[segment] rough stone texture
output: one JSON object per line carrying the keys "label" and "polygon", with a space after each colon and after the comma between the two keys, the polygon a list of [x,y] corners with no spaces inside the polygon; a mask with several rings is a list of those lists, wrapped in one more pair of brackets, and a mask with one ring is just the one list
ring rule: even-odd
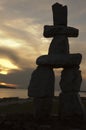
{"label": "rough stone texture", "polygon": [[52,109],[52,97],[45,97],[41,98],[34,98],[33,102],[34,100],[34,118],[38,119],[36,120],[41,119],[45,119],[49,117]]}
{"label": "rough stone texture", "polygon": [[46,25],[45,27],[44,25],[44,34],[43,32],[44,37],[49,38],[50,37],[54,37],[58,35],[65,35],[67,37],[77,37],[79,32],[79,30],[75,28],[71,27],[68,27],[60,25],[54,26],[50,26]]}
{"label": "rough stone texture", "polygon": [[[54,54],[58,55],[56,54],[68,54],[69,53],[69,49],[68,38],[64,35],[60,36],[62,35],[57,35],[59,36],[54,36],[54,37],[50,45],[48,55]],[[53,16],[54,26],[62,25],[65,26],[67,25],[67,6],[62,6],[61,4],[57,3],[55,3],[52,7],[53,12]]]}
{"label": "rough stone texture", "polygon": [[34,97],[34,116],[38,118],[42,117],[45,118],[50,115],[52,100],[51,100],[54,94],[54,75],[53,68],[58,68],[60,67],[65,69],[62,72],[60,84],[62,91],[62,92],[60,95],[60,107],[59,116],[61,120],[70,119],[74,120],[74,117],[77,121],[79,117],[81,121],[84,117],[83,115],[85,114],[85,113],[83,109],[83,105],[82,104],[79,96],[78,93],[80,89],[81,81],[82,81],[81,72],[79,69],[79,65],[81,61],[82,57],[81,54],[69,54],[69,45],[68,36],[78,36],[78,30],[74,28],[68,27],[67,26],[67,6],[64,6],[58,3],[56,3],[52,6],[53,14],[53,21],[54,25],[52,26],[45,26],[44,32],[44,36],[48,37],[52,37],[53,35],[53,39],[51,43],[49,48],[48,55],[45,55],[38,58],[36,62],[39,66],[37,68],[32,74],[31,81],[30,81],[28,94],[30,97]]}
{"label": "rough stone texture", "polygon": [[59,36],[61,35],[54,37],[50,45],[48,55],[54,54],[58,55],[56,54],[68,54],[69,53],[69,49],[68,38],[65,36]]}
{"label": "rough stone texture", "polygon": [[71,120],[76,119],[77,121],[79,117],[79,120],[84,120],[86,116],[83,104],[82,103],[80,97],[78,93],[80,90],[80,88],[82,80],[81,71],[80,72],[79,68],[64,68],[63,72],[62,70],[60,85],[62,92],[59,97],[60,98],[59,103],[60,101],[59,108],[59,115],[62,121],[63,120]]}
{"label": "rough stone texture", "polygon": [[44,97],[49,96],[50,97],[54,95],[54,81],[55,79],[53,69],[51,67],[43,66],[39,66],[36,68],[37,69],[33,71],[30,82],[28,90],[28,95],[31,97]]}
{"label": "rough stone texture", "polygon": [[79,54],[65,54],[51,55],[44,55],[39,57],[36,62],[38,65],[42,65],[51,66],[54,68],[58,68],[63,67],[61,68],[68,67],[72,67],[79,66],[80,63],[82,58],[81,54],[77,53]]}
{"label": "rough stone texture", "polygon": [[66,27],[67,23],[67,6],[64,6],[58,3],[55,3],[52,7],[53,13],[53,17],[54,25],[65,25]]}
{"label": "rough stone texture", "polygon": [[67,68],[63,70],[62,73],[60,83],[60,88],[63,90],[61,91],[66,93],[67,92],[71,93],[69,92],[75,92],[73,93],[81,91],[80,90],[80,88],[82,80],[81,72],[82,71],[78,70],[78,68]]}
{"label": "rough stone texture", "polygon": [[77,121],[79,117],[79,120],[83,120],[84,116],[85,117],[84,113],[85,115],[84,107],[81,101],[80,97],[78,93],[73,93],[75,92],[71,93],[73,92],[69,93],[61,93],[59,97],[59,104],[60,102],[59,107],[59,115],[61,120],[69,120],[72,119],[70,120],[76,119]]}

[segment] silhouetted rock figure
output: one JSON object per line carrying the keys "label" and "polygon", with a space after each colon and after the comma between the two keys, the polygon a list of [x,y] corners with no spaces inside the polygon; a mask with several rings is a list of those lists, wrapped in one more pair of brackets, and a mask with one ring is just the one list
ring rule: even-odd
{"label": "silhouetted rock figure", "polygon": [[54,83],[55,79],[54,74],[52,67],[43,66],[39,66],[36,68],[37,69],[33,71],[31,79],[29,86],[29,92],[28,93],[30,97],[38,97],[36,98],[41,97],[50,97],[54,96]]}
{"label": "silhouetted rock figure", "polygon": [[67,54],[63,54],[53,55],[55,54],[49,55],[45,55],[38,57],[37,61],[36,59],[36,64],[44,66],[43,65],[49,66],[50,65],[54,68],[65,68],[69,67],[67,68],[72,67],[77,67],[80,63],[82,58],[81,54],[77,53],[78,54],[69,54],[71,55]]}
{"label": "silhouetted rock figure", "polygon": [[76,54],[70,54],[69,49],[69,44],[68,37],[77,37],[79,33],[79,30],[75,28],[71,27],[67,27],[67,6],[64,6],[58,3],[56,3],[52,6],[53,14],[53,21],[54,25],[52,26],[47,26],[49,25],[44,26],[44,32],[43,34],[46,38],[53,37],[52,41],[49,48],[48,55],[44,55],[39,57],[36,61],[36,63],[38,66],[37,68],[32,74],[31,80],[29,85],[28,94],[29,96],[34,97],[34,116],[37,118],[45,118],[49,116],[51,111],[52,105],[52,99],[54,95],[54,75],[53,68],[63,68],[63,70],[61,74],[61,78],[60,83],[61,91],[59,98],[59,117],[61,120],[78,119],[78,116],[81,120],[84,119],[84,114],[85,114],[83,105],[81,101],[80,97],[78,93],[80,91],[80,87],[82,80],[81,71],[79,70],[79,66],[81,62],[82,56],[82,55],[78,53]]}

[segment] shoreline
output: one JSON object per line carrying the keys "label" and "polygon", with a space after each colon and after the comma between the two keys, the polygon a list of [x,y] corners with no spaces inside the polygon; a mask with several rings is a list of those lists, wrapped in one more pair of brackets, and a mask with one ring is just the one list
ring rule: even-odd
{"label": "shoreline", "polygon": [[5,106],[13,104],[21,104],[26,103],[31,101],[31,98],[24,98],[14,97],[10,97],[8,98],[0,98],[0,106]]}
{"label": "shoreline", "polygon": [[[33,98],[22,98],[16,97],[4,98],[0,98],[0,129],[2,130],[6,130],[10,128],[12,130],[16,129],[23,130],[54,130],[52,129],[57,130],[55,129],[62,130],[73,130],[73,128],[79,130],[86,130],[86,122],[76,122],[76,120],[70,121],[60,122],[59,118],[58,117],[58,96],[54,96],[53,101],[53,106],[51,116],[50,118],[46,118],[44,121],[44,119],[42,120],[38,120],[38,121],[34,119],[33,114]],[[86,109],[86,97],[82,98],[84,97],[81,98],[85,106]]]}
{"label": "shoreline", "polygon": [[[14,97],[3,97],[5,98],[0,98],[0,106],[4,105],[3,106],[5,105],[16,104],[16,103],[21,104],[29,102],[32,102],[33,100],[34,99],[30,97],[26,98]],[[53,100],[59,100],[59,96],[54,96]],[[86,97],[80,97],[82,101],[86,101]]]}

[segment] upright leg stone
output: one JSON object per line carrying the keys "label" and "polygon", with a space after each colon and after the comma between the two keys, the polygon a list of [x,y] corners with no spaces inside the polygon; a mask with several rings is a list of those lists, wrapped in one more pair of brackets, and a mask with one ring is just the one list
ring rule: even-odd
{"label": "upright leg stone", "polygon": [[54,96],[54,84],[55,78],[54,73],[52,67],[43,66],[39,66],[36,68],[37,69],[33,71],[30,82],[28,90],[28,95],[31,97],[50,97]]}
{"label": "upright leg stone", "polygon": [[85,111],[84,107],[80,98],[80,95],[76,92],[70,92],[66,93],[62,92],[61,94],[60,92],[59,99],[59,116],[60,120],[65,120],[74,121],[75,119],[76,123],[78,121],[82,122],[83,120],[84,118],[85,120]]}
{"label": "upright leg stone", "polygon": [[35,71],[33,71],[30,83],[29,85],[28,94],[30,97],[34,97],[34,101],[33,99],[34,105],[34,117],[38,119],[43,118],[49,117],[50,113],[51,113],[52,103],[52,99],[54,95],[54,79],[55,81],[54,73],[52,67],[42,66],[38,66]]}
{"label": "upright leg stone", "polygon": [[60,95],[60,103],[59,107],[60,119],[65,120],[66,118],[66,120],[70,119],[71,120],[76,119],[80,118],[78,119],[81,120],[84,118],[84,108],[80,98],[80,95],[78,93],[80,90],[81,83],[82,81],[81,72],[82,71],[78,70],[78,68],[67,68],[63,70],[62,73],[61,77],[60,86],[62,90],[62,93]]}
{"label": "upright leg stone", "polygon": [[52,97],[36,97],[33,99],[33,103],[34,109],[33,107],[34,112],[33,110],[35,119],[39,120],[42,119],[44,120],[45,119],[49,118],[52,110],[52,102],[53,104],[52,100],[53,102]]}
{"label": "upright leg stone", "polygon": [[49,37],[53,37],[53,39],[51,43],[49,48],[48,55],[44,55],[39,57],[36,61],[36,63],[38,66],[35,71],[33,71],[30,83],[29,85],[28,94],[30,97],[34,97],[34,116],[38,118],[45,118],[49,116],[50,114],[52,103],[52,99],[54,95],[54,75],[53,68],[63,68],[64,70],[63,69],[61,77],[60,86],[62,91],[59,97],[60,101],[59,111],[59,115],[60,119],[64,120],[67,119],[71,119],[76,118],[77,121],[78,117],[82,120],[84,117],[83,115],[85,114],[82,103],[80,97],[78,93],[80,90],[80,88],[82,80],[81,71],[79,70],[79,66],[81,62],[82,56],[81,54],[70,54],[69,49],[69,44],[68,37],[77,37],[79,33],[79,30],[75,28],[67,26],[67,6],[64,6],[58,3],[56,3],[52,6],[53,16],[53,25],[49,26],[48,25],[44,26],[44,34],[43,32],[44,37],[48,38]]}
{"label": "upright leg stone", "polygon": [[70,92],[68,93],[72,92],[76,92],[75,93],[80,91],[80,88],[82,80],[81,71],[74,67],[75,68],[65,68],[62,72],[60,83],[60,85],[62,92],[66,93]]}

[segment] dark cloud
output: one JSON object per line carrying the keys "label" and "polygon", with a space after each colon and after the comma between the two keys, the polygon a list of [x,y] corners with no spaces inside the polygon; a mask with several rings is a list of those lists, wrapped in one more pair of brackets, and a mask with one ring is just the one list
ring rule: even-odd
{"label": "dark cloud", "polygon": [[16,52],[11,49],[3,47],[0,47],[0,58],[8,58],[12,60],[13,62],[17,63],[19,61],[19,57],[17,56]]}
{"label": "dark cloud", "polygon": [[[83,54],[82,67],[85,66],[86,62],[86,46],[85,44],[86,38],[85,36],[86,28],[82,28],[83,24],[85,27],[86,21],[86,1],[84,0],[83,1],[79,0],[71,1],[73,0],[33,0],[1,0],[0,3],[0,30],[4,32],[5,35],[3,36],[4,40],[6,38],[13,39],[15,42],[17,39],[22,41],[20,47],[16,49],[17,48],[11,48],[3,47],[5,46],[0,47],[0,57],[6,57],[14,63],[24,69],[22,70],[24,71],[15,71],[6,76],[2,75],[0,75],[0,80],[2,81],[13,83],[20,84],[20,87],[24,87],[26,88],[30,79],[31,73],[33,69],[30,68],[35,61],[33,57],[35,57],[40,56],[43,50],[43,46],[47,46],[46,44],[42,45],[43,44],[41,40],[43,28],[39,29],[39,28],[44,26],[46,24],[51,24],[53,23],[53,19],[52,14],[51,5],[55,3],[55,2],[59,2],[66,5],[67,3],[68,7],[68,15],[69,25],[75,26],[81,30],[79,38],[75,40],[74,38],[73,42],[70,38],[70,47],[72,53],[74,53],[79,52]],[[37,28],[37,32],[39,32],[35,35],[32,31],[29,31],[29,32],[24,29],[23,25],[24,23],[25,28],[29,28],[29,27],[33,28],[33,25],[39,25],[41,26]],[[61,75],[59,74],[57,75],[56,76],[56,89],[58,88],[60,79],[58,75]],[[85,80],[83,86],[86,84]],[[20,20],[19,24],[18,21],[18,20]],[[30,21],[31,19],[31,23]],[[15,20],[15,24],[14,22]],[[0,36],[1,38],[1,34]]]}
{"label": "dark cloud", "polygon": [[[76,23],[78,19],[79,18],[83,20],[84,21],[83,19],[85,15],[82,18],[82,15],[86,13],[85,7],[86,5],[86,1],[84,0],[83,1],[79,0],[73,1],[67,0],[63,1],[65,0],[46,0],[48,1],[44,0],[39,0],[41,1],[37,0],[34,1],[30,0],[2,0],[4,1],[0,1],[1,8],[0,13],[0,17],[2,18],[2,22],[3,20],[5,21],[14,19],[29,18],[34,19],[34,23],[47,24],[51,22],[52,24],[52,17],[51,13],[52,15],[51,5],[55,3],[55,2],[59,2],[63,4],[67,4],[69,8],[68,11],[69,9],[69,20],[71,24],[74,23]],[[80,20],[78,21],[79,23],[80,21]]]}
{"label": "dark cloud", "polygon": [[25,41],[23,40],[28,41],[32,41],[31,36],[32,38],[32,34],[27,32],[28,31],[24,31],[22,28],[20,29],[16,27],[12,27],[8,25],[7,27],[7,25],[3,25],[1,28],[6,34],[8,36],[11,38],[16,39],[14,40],[18,39],[21,40]]}
{"label": "dark cloud", "polygon": [[[4,75],[0,75],[0,81],[3,82],[14,84],[17,84],[19,88],[23,88],[27,89],[31,78],[31,75],[34,70],[35,69],[29,68],[26,69],[22,71],[15,71],[12,73],[8,74],[8,76]],[[55,81],[55,88],[56,92],[58,90],[60,90],[59,82],[61,78],[60,76],[54,75],[56,76]],[[81,86],[81,90],[86,90],[85,85],[86,85],[86,81],[84,78]],[[61,76],[61,73],[60,74]]]}
{"label": "dark cloud", "polygon": [[[17,0],[19,1],[15,0],[10,1],[12,0],[3,0],[3,2],[1,2],[1,5],[3,9],[2,8],[1,14],[3,15],[3,19],[10,20],[10,19],[21,18],[27,18],[27,17],[35,19],[40,19],[40,20],[44,18],[45,19],[44,17],[46,16],[46,19],[48,15],[47,14],[47,9],[48,11],[47,4],[48,6],[50,2],[48,1],[50,0],[46,1],[46,5],[45,3],[45,0],[44,1],[42,0],[38,1],[40,0],[35,0],[34,2],[31,0]],[[44,13],[45,15],[42,14]]]}
{"label": "dark cloud", "polygon": [[29,68],[21,71],[14,71],[13,73],[9,73],[6,77],[6,75],[1,75],[0,73],[0,82],[4,82],[13,84],[17,84],[19,88],[28,88],[28,85],[30,80],[31,74],[33,70],[34,69]]}
{"label": "dark cloud", "polygon": [[[40,54],[40,48],[39,48],[41,44],[40,45],[41,41],[41,37],[42,33],[43,30],[40,29],[36,30],[38,29],[34,29],[34,24],[32,24],[30,28],[29,28],[28,24],[26,27],[27,27],[29,31],[27,31],[22,28],[12,27],[8,25],[5,25],[1,26],[1,28],[5,34],[4,39],[7,39],[5,38],[10,39],[11,39],[19,44],[21,44],[19,45],[23,47],[22,48],[27,49],[28,47],[28,51],[30,47],[33,48],[34,52],[38,54],[39,52]],[[31,28],[35,30],[35,33],[32,31],[30,31]],[[38,34],[35,34],[36,32]],[[21,52],[22,54],[22,49]],[[21,47],[19,48],[21,49]],[[20,50],[19,51],[20,53]]]}
{"label": "dark cloud", "polygon": [[18,49],[17,51],[15,50],[14,50],[7,48],[2,48],[1,46],[0,51],[0,58],[7,59],[13,63],[15,65],[16,65],[22,69],[26,68],[30,66],[30,62],[29,64],[30,60],[28,63],[28,60],[18,54]]}

